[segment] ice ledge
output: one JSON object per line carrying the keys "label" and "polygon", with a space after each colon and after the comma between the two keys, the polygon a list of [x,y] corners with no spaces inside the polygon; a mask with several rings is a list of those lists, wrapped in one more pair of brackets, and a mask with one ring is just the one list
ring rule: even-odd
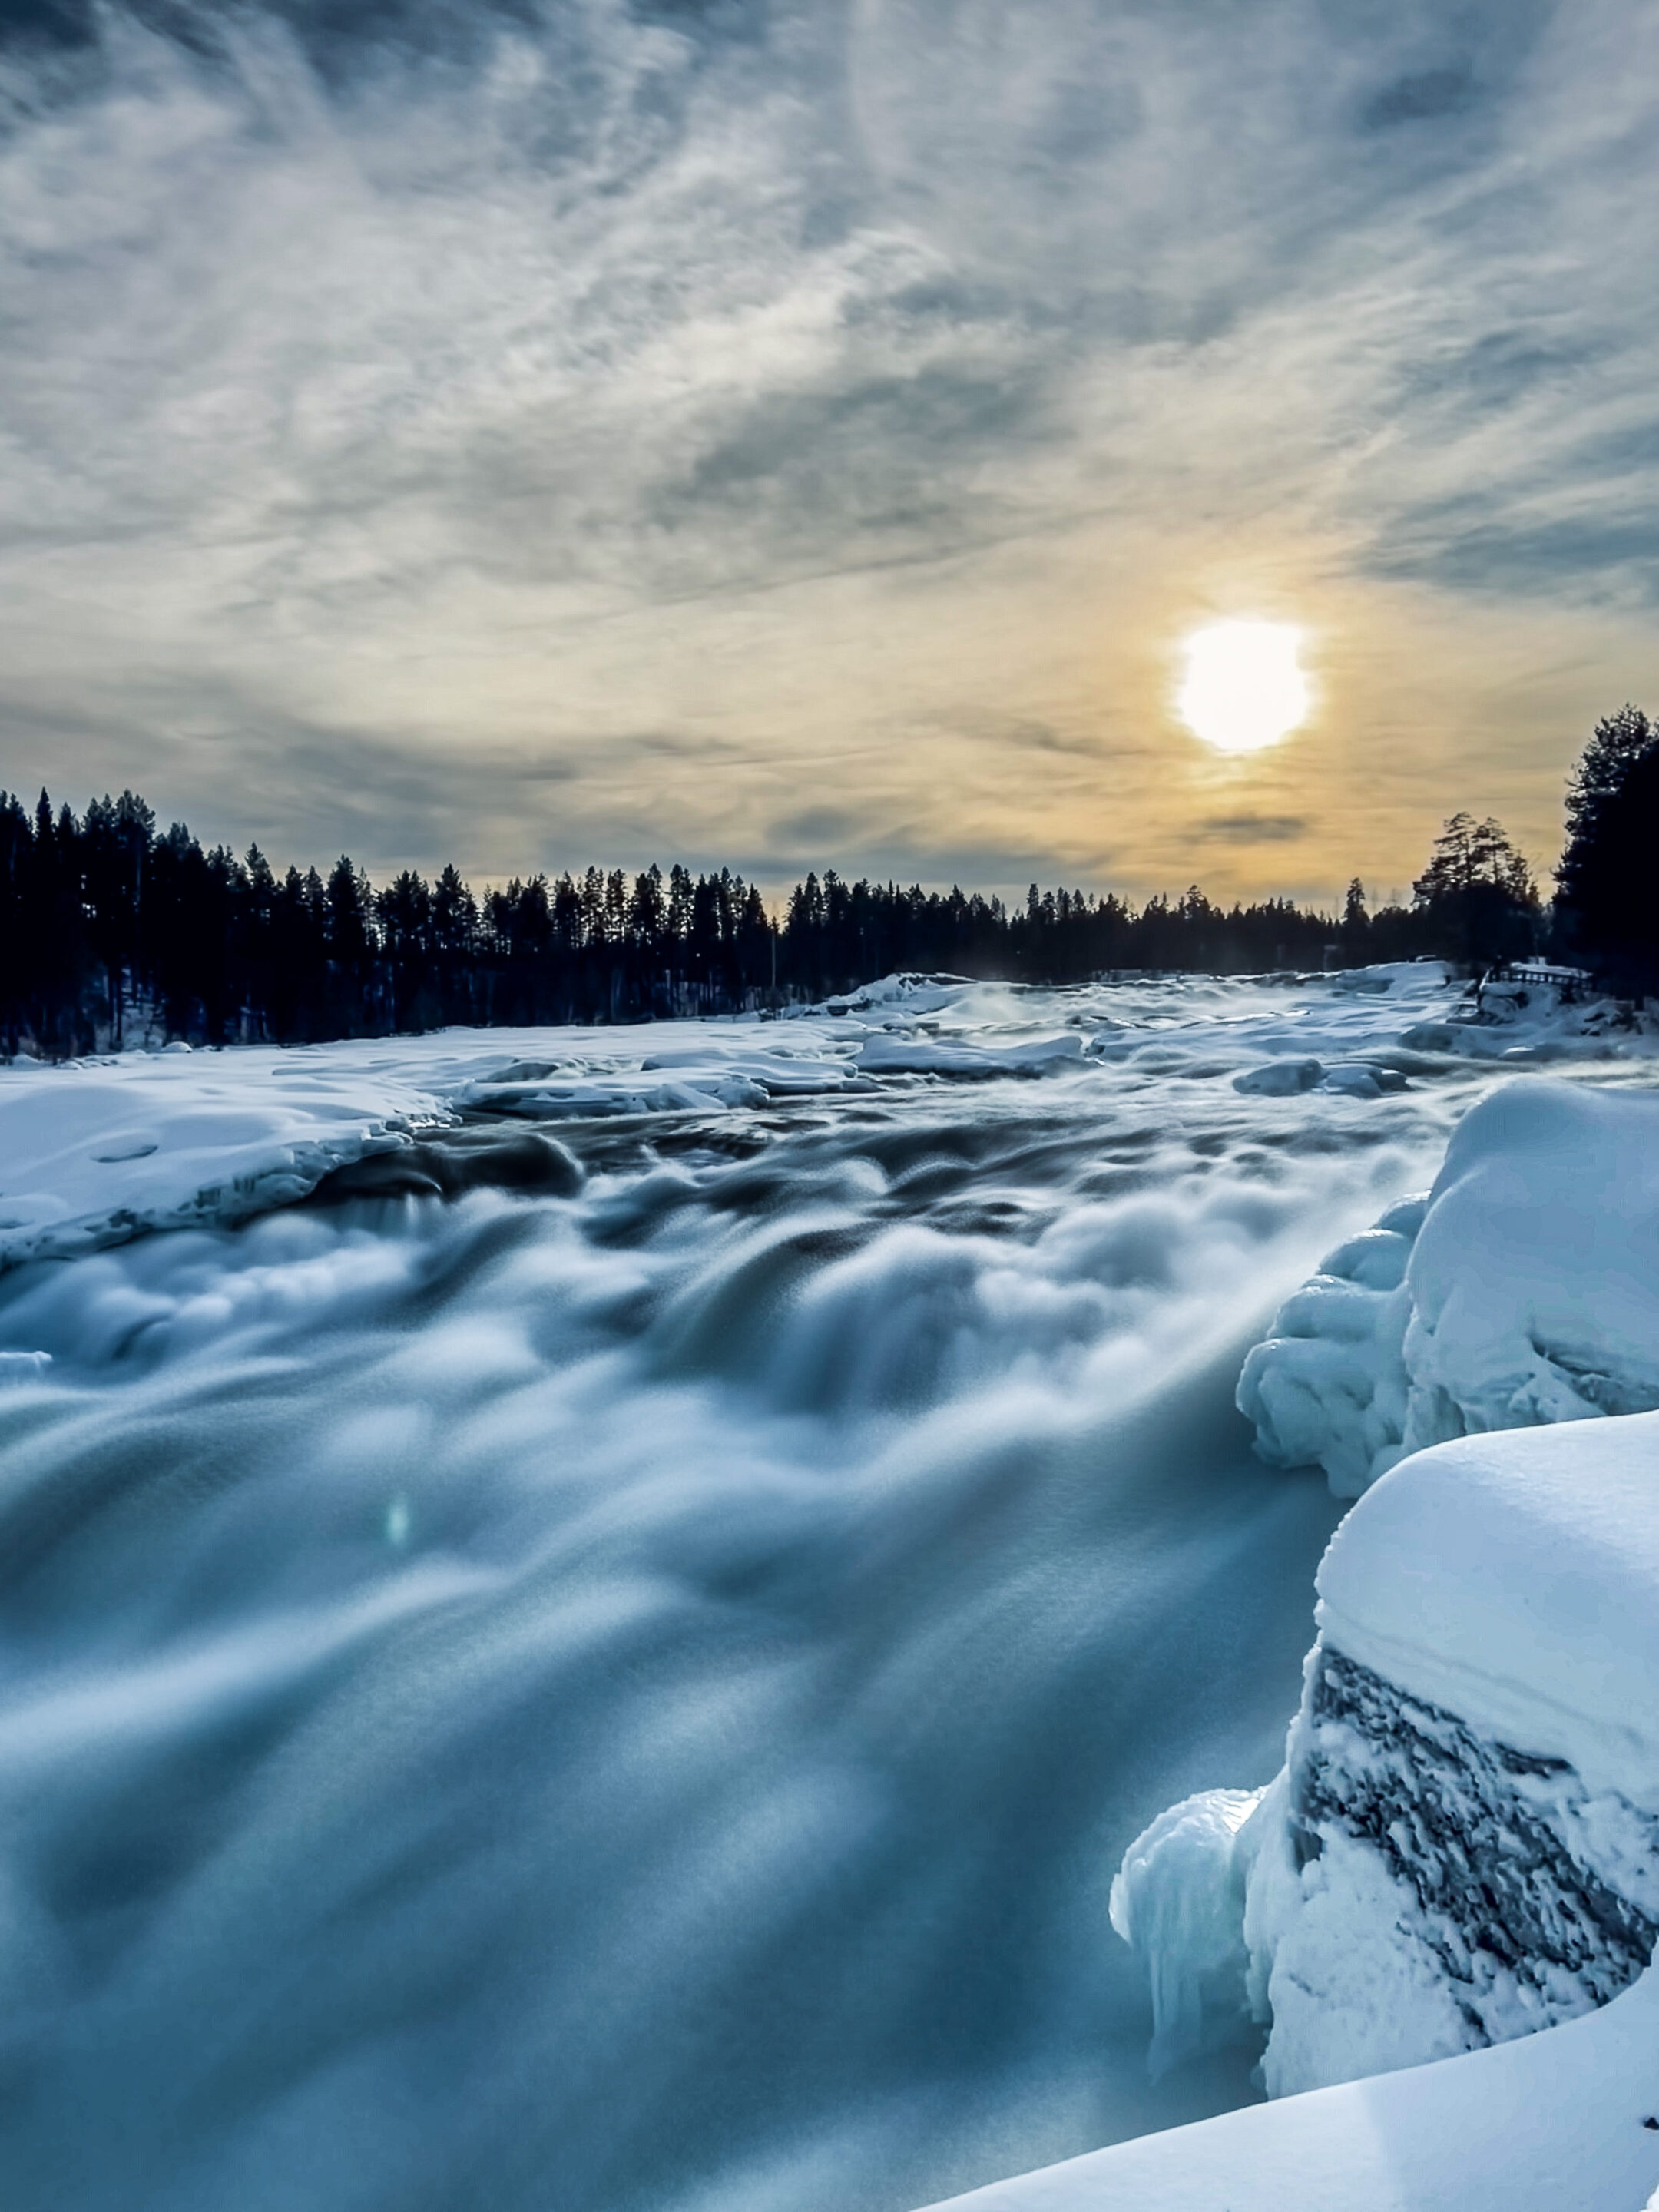
{"label": "ice ledge", "polygon": [[1652,1968],[1605,2009],[1519,2041],[1304,2094],[1113,2147],[949,2200],[951,2212],[1638,2212],[1659,2195],[1659,2132],[1647,2124],[1659,2114],[1659,1971]]}

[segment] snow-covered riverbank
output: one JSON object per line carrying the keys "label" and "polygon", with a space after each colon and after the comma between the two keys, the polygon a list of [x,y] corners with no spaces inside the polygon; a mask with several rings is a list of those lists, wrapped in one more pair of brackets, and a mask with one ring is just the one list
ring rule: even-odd
{"label": "snow-covered riverbank", "polygon": [[1264,2084],[1287,2104],[1132,2146],[973,2199],[988,2211],[1123,2201],[1163,2209],[1209,2203],[1222,2173],[1233,2206],[1555,2207],[1613,2212],[1644,2203],[1659,2175],[1653,2017],[1659,1894],[1659,1411],[1652,1347],[1659,1291],[1659,1099],[1526,1081],[1482,1101],[1460,1123],[1431,1191],[1332,1253],[1245,1364],[1239,1399],[1273,1463],[1322,1462],[1338,1492],[1364,1492],[1333,1540],[1318,1573],[1317,1632],[1283,1771],[1267,1790],[1212,1789],[1171,1806],[1129,1848],[1112,1890],[1113,1923],[1148,1966],[1156,2020],[1150,2063],[1160,2073],[1265,2028]]}

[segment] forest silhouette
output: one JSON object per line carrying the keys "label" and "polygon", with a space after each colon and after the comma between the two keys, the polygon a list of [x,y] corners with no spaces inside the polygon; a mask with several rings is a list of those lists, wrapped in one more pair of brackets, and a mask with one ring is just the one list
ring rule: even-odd
{"label": "forest silhouette", "polygon": [[1659,812],[1659,729],[1632,706],[1599,722],[1567,788],[1567,837],[1552,908],[1498,823],[1458,813],[1444,824],[1408,902],[1371,909],[1357,878],[1338,915],[1277,898],[1222,908],[1195,885],[1176,901],[1031,887],[1024,902],[810,872],[775,914],[756,884],[727,869],[537,873],[475,894],[452,865],[429,883],[407,868],[377,888],[351,860],[277,874],[261,849],[205,848],[182,823],[158,833],[152,809],[130,790],[75,810],[0,793],[0,1047],[53,1058],[139,1043],[301,1042],[467,1025],[602,1023],[761,1011],[817,1001],[889,972],[942,973],[1030,984],[1063,984],[1131,972],[1249,974],[1439,957],[1473,971],[1545,950],[1583,963],[1612,988],[1636,995],[1659,982],[1659,922],[1644,866]]}

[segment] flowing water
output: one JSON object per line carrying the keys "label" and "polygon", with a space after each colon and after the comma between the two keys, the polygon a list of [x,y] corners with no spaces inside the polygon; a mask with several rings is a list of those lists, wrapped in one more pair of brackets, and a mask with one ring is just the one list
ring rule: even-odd
{"label": "flowing water", "polygon": [[1310,1629],[1311,1573],[1338,1510],[1319,1479],[1263,1470],[1231,1401],[1242,1352],[1320,1250],[1432,1172],[1456,1098],[1444,1080],[1382,1099],[1240,1097],[1227,1024],[1261,1002],[1142,993],[1130,1050],[1042,1081],[926,1082],[721,1112],[567,1121],[558,1132],[587,1171],[574,1194],[349,1198],[18,1268],[0,1279],[0,1348],[51,1352],[49,1375],[0,1393],[0,2197],[17,2212],[491,2208],[493,2212],[900,2212],[961,2187],[1249,2099],[1248,2052],[1149,2084],[1146,1990],[1105,1915],[1117,1855],[1152,1813],[1200,1785],[1260,1782],[1276,1768]]}

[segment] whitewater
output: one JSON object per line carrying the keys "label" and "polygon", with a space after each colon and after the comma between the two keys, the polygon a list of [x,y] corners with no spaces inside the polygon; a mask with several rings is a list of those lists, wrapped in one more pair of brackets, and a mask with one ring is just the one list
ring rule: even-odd
{"label": "whitewater", "polygon": [[1221,1774],[1249,1789],[1274,1775],[1297,1698],[1315,1568],[1342,1508],[1321,1474],[1264,1466],[1232,1401],[1244,1355],[1322,1253],[1431,1181],[1463,1110],[1536,1060],[1595,1084],[1650,1080],[1641,1056],[1562,1060],[1559,1041],[1439,1029],[1455,994],[1432,968],[1352,979],[1177,980],[1042,992],[912,978],[794,1018],[439,1036],[0,1070],[0,2172],[18,2209],[501,2208],[582,2212],[890,2212],[1254,2099],[1244,2049],[1149,2077],[1146,1978],[1107,1919],[1111,1875],[1149,1820]]}

